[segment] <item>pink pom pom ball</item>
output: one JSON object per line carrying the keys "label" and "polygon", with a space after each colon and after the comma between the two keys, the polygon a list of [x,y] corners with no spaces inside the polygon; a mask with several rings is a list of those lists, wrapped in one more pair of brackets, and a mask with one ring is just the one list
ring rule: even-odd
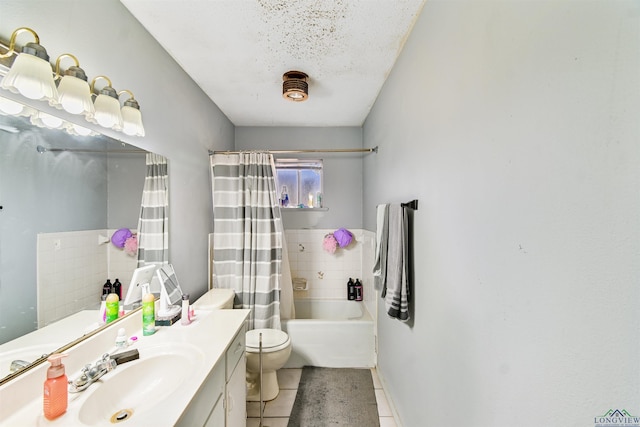
{"label": "pink pom pom ball", "polygon": [[338,243],[336,239],[333,234],[326,234],[323,240],[323,249],[329,253],[333,254],[336,250],[338,245]]}

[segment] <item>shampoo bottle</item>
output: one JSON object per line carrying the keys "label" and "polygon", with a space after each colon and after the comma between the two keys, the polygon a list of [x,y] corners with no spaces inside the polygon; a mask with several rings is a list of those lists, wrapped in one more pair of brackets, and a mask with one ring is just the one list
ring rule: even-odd
{"label": "shampoo bottle", "polygon": [[102,290],[102,294],[105,295],[111,294],[113,285],[111,284],[110,279],[107,279],[107,280],[103,286]]}
{"label": "shampoo bottle", "polygon": [[117,294],[119,299],[122,300],[122,285],[118,278],[116,278],[114,283],[113,284],[113,293]]}
{"label": "shampoo bottle", "polygon": [[347,284],[347,292],[348,300],[355,300],[356,296],[355,292],[355,285],[351,277],[349,280]]}
{"label": "shampoo bottle", "polygon": [[155,298],[153,294],[149,292],[144,294],[142,301],[142,309],[143,331],[143,336],[153,335],[155,332]]}
{"label": "shampoo bottle", "polygon": [[110,293],[106,299],[106,323],[109,323],[117,319],[119,314],[119,299],[116,293]]}
{"label": "shampoo bottle", "polygon": [[48,420],[52,420],[63,414],[67,410],[68,398],[68,380],[65,372],[65,368],[60,359],[68,355],[59,353],[48,356],[48,360],[51,364],[47,371],[47,379],[44,383],[43,406],[44,415]]}
{"label": "shampoo bottle", "polygon": [[355,300],[358,301],[362,301],[363,299],[363,287],[361,281],[358,279],[356,279],[355,284]]}

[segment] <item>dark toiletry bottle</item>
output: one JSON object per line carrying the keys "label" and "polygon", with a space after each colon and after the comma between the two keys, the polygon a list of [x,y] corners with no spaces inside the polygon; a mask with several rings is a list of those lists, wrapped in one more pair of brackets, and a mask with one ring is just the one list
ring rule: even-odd
{"label": "dark toiletry bottle", "polygon": [[112,293],[112,290],[113,286],[110,281],[110,279],[107,279],[106,283],[103,286],[102,294],[105,295]]}
{"label": "dark toiletry bottle", "polygon": [[113,284],[113,293],[117,294],[120,300],[122,300],[122,285],[118,278],[116,278],[114,283]]}
{"label": "dark toiletry bottle", "polygon": [[349,278],[349,280],[347,284],[347,292],[348,300],[355,300],[356,296],[355,291],[355,283],[354,283],[352,278]]}
{"label": "dark toiletry bottle", "polygon": [[358,301],[362,301],[363,299],[363,287],[361,281],[358,279],[356,279],[354,287],[355,287],[355,296],[356,294],[355,300]]}

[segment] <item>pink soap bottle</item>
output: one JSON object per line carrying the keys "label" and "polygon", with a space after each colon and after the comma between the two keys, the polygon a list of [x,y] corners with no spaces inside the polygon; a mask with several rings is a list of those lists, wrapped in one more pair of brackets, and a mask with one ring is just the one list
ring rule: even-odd
{"label": "pink soap bottle", "polygon": [[67,410],[68,398],[68,380],[65,372],[65,368],[60,359],[68,355],[59,353],[48,356],[48,360],[51,364],[47,371],[47,379],[44,383],[43,408],[44,415],[48,420],[52,420],[63,414]]}

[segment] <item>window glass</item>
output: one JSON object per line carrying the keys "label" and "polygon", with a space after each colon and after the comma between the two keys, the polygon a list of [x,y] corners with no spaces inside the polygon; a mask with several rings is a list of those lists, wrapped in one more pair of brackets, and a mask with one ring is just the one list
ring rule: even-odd
{"label": "window glass", "polygon": [[323,169],[322,160],[277,159],[275,162],[276,168],[276,177],[279,190],[279,195],[281,207],[294,208],[313,208],[322,207],[323,188],[322,185]]}

